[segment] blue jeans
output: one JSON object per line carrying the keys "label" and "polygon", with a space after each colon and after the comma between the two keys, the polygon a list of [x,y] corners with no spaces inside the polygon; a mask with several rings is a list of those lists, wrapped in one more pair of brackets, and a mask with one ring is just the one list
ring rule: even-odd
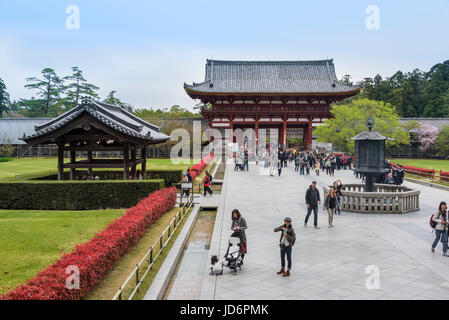
{"label": "blue jeans", "polygon": [[307,224],[313,209],[314,215],[314,226],[318,226],[318,204],[317,204],[313,206],[311,205],[308,209],[308,211],[305,220],[305,225],[307,225]]}
{"label": "blue jeans", "polygon": [[443,253],[447,253],[448,247],[448,235],[446,230],[435,230],[436,237],[432,245],[432,248],[436,248],[440,239],[443,244]]}
{"label": "blue jeans", "polygon": [[287,270],[290,271],[292,267],[292,257],[291,259],[292,251],[292,246],[284,247],[286,246],[280,246],[281,262],[281,266],[285,271],[285,257],[287,256],[288,265],[287,266]]}

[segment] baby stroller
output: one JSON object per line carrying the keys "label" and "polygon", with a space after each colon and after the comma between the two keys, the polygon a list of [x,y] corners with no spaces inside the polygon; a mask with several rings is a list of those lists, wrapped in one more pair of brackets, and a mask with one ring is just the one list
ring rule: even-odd
{"label": "baby stroller", "polygon": [[217,256],[212,256],[211,261],[211,275],[221,275],[223,272],[223,267],[225,266],[228,268],[236,275],[238,270],[242,270],[244,254],[242,245],[241,236],[240,238],[237,231],[229,238],[228,247],[226,253],[222,261],[218,261]]}

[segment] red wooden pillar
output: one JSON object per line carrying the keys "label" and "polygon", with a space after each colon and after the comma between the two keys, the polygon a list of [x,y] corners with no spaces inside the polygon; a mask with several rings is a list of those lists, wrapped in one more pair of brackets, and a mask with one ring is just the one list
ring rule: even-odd
{"label": "red wooden pillar", "polygon": [[285,149],[287,144],[287,122],[285,119],[283,122],[283,133],[282,137],[283,135],[282,145],[283,149]]}
{"label": "red wooden pillar", "polygon": [[231,141],[229,142],[233,143],[234,141],[233,137],[235,136],[233,135],[234,125],[232,119],[230,122],[230,139]]}
{"label": "red wooden pillar", "polygon": [[307,147],[308,139],[308,127],[306,126],[304,126],[303,133],[303,146],[306,147]]}
{"label": "red wooden pillar", "polygon": [[307,137],[308,135],[308,140],[307,147],[311,146],[312,145],[313,137],[312,129],[313,127],[312,121],[309,121],[308,126],[308,132]]}
{"label": "red wooden pillar", "polygon": [[258,151],[259,143],[259,123],[257,119],[255,122],[255,135],[256,151]]}

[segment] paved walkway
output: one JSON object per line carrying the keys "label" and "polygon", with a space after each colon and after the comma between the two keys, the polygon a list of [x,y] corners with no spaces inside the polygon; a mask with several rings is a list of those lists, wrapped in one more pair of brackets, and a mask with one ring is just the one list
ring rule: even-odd
{"label": "paved walkway", "polygon": [[[231,209],[238,208],[247,220],[248,254],[245,259],[244,269],[236,277],[228,272],[221,276],[208,276],[205,268],[201,292],[201,299],[237,300],[242,299],[437,299],[449,299],[449,258],[442,257],[440,244],[437,251],[432,254],[430,248],[433,236],[428,225],[429,216],[435,211],[441,200],[449,201],[449,192],[410,183],[406,184],[421,191],[421,212],[404,215],[367,215],[347,213],[335,217],[333,230],[327,228],[327,214],[320,207],[319,222],[321,229],[313,229],[313,214],[308,228],[303,227],[306,211],[304,200],[306,190],[314,179],[318,182],[320,192],[323,197],[322,186],[339,178],[345,183],[359,182],[350,171],[337,171],[335,177],[319,176],[299,176],[291,167],[284,169],[281,177],[270,177],[266,170],[253,164],[248,172],[234,172],[232,166],[227,167],[210,253],[223,255],[230,235]],[[280,268],[278,243],[280,235],[273,232],[274,227],[281,225],[285,216],[292,217],[297,239],[293,252],[293,265],[292,276],[288,279],[277,276],[275,272]],[[376,266],[380,272],[380,290],[367,289],[366,282],[370,274],[366,273],[367,266]]]}

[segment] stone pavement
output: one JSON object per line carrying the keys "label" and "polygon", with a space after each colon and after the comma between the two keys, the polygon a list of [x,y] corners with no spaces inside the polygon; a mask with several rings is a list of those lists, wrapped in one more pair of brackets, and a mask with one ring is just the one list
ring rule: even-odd
{"label": "stone pavement", "polygon": [[[449,299],[449,258],[442,256],[440,243],[435,253],[431,253],[430,249],[433,238],[428,222],[430,215],[435,212],[440,201],[449,201],[449,192],[411,183],[405,184],[421,191],[421,211],[404,215],[369,215],[345,213],[334,218],[334,229],[327,228],[327,213],[320,207],[319,220],[320,230],[313,229],[313,213],[308,228],[303,227],[306,213],[304,195],[312,181],[316,179],[322,197],[324,184],[329,184],[339,178],[344,183],[354,183],[359,182],[350,171],[337,171],[334,178],[323,175],[316,177],[314,173],[309,176],[299,176],[291,166],[283,170],[282,176],[270,177],[265,169],[252,163],[249,172],[233,172],[233,166],[227,167],[210,253],[223,256],[230,235],[231,211],[237,207],[247,220],[248,254],[242,271],[236,277],[227,271],[221,276],[208,276],[206,266],[201,289],[201,299],[237,300],[244,299]],[[285,216],[292,217],[297,239],[293,252],[293,269],[291,278],[281,278],[274,273],[280,269],[279,246],[279,234],[273,232],[274,227],[281,225]],[[380,289],[367,289],[366,281],[373,275],[365,272],[370,265],[379,270]]]}

